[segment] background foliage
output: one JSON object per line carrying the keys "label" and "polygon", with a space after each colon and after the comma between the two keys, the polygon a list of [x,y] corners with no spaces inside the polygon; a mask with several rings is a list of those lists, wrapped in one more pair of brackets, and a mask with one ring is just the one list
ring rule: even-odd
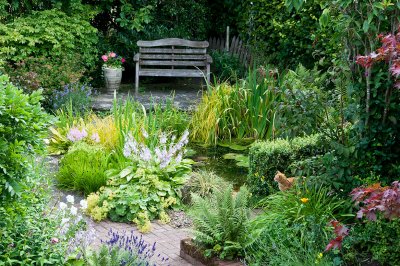
{"label": "background foliage", "polygon": [[47,127],[50,121],[49,115],[43,111],[39,102],[42,98],[41,91],[36,91],[29,95],[22,93],[24,92],[11,84],[7,76],[1,74],[0,79],[0,198],[14,196],[21,191],[20,181],[26,178],[30,174],[28,170],[30,166],[29,158],[34,152],[44,147],[43,139],[47,133]]}

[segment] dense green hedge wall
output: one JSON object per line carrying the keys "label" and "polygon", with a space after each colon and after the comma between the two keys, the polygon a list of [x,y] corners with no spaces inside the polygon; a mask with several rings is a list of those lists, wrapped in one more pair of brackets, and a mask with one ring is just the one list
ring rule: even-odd
{"label": "dense green hedge wall", "polygon": [[[0,24],[0,57],[8,64],[18,69],[23,67],[27,60],[43,58],[48,64],[44,63],[42,68],[53,68],[53,72],[57,72],[63,63],[68,64],[73,62],[73,65],[79,66],[78,69],[89,70],[93,69],[96,63],[99,59],[99,55],[96,46],[98,41],[97,30],[91,26],[87,18],[79,14],[69,15],[56,9],[41,11],[34,11],[30,14],[26,16],[16,18],[12,22],[5,24]],[[35,70],[30,70],[39,75]],[[14,72],[10,70],[9,73]]]}
{"label": "dense green hedge wall", "polygon": [[263,61],[285,68],[292,66],[296,66],[300,63],[307,67],[311,68],[317,59],[313,58],[313,53],[320,47],[322,43],[320,38],[316,36],[319,24],[318,19],[321,14],[321,10],[320,6],[312,1],[305,3],[300,11],[288,11],[284,0],[246,0],[243,4],[243,10],[239,25],[242,36],[252,47],[257,59]]}
{"label": "dense green hedge wall", "polygon": [[264,196],[270,194],[272,188],[278,188],[273,179],[277,171],[280,171],[289,175],[289,167],[293,162],[324,153],[324,149],[320,135],[310,135],[312,136],[298,137],[291,140],[279,139],[272,141],[257,142],[252,145],[249,152],[250,166],[247,182],[252,193]]}

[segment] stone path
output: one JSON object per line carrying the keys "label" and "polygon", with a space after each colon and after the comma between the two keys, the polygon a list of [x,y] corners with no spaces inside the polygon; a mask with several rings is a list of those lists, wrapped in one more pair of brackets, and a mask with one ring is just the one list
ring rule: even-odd
{"label": "stone path", "polygon": [[[93,228],[95,232],[94,241],[90,246],[97,247],[101,244],[101,240],[105,241],[110,239],[108,235],[110,228],[113,232],[117,232],[121,234],[127,233],[130,235],[132,231],[134,235],[139,237],[142,235],[145,242],[150,245],[156,242],[155,260],[154,263],[158,266],[163,266],[167,265],[174,266],[189,266],[193,265],[180,257],[180,240],[191,236],[190,229],[184,228],[180,229],[174,228],[168,224],[164,225],[157,222],[151,222],[152,229],[149,233],[141,234],[133,224],[121,223],[117,223],[106,220],[98,223],[95,222],[88,217],[86,217],[87,225],[87,230],[89,233]],[[80,195],[74,193],[61,191],[57,189],[54,189],[54,200],[66,202],[66,197],[69,193],[73,195],[77,204],[84,198]],[[48,157],[51,172],[56,172],[58,168],[59,158],[57,157]],[[162,257],[166,257],[169,259],[166,262],[162,263]]]}
{"label": "stone path", "polygon": [[[138,101],[148,110],[153,102],[162,103],[167,99],[174,98],[174,105],[179,109],[184,111],[193,110],[199,101],[202,95],[202,84],[194,84],[190,82],[181,82],[179,83],[174,83],[148,84],[144,90],[140,91],[138,95],[135,94],[131,84],[121,85],[121,89],[116,92],[116,98],[124,100],[130,96],[131,97]],[[105,91],[103,88],[98,95],[94,97],[94,102],[92,108],[99,111],[106,111],[112,108],[114,97],[114,91]]]}

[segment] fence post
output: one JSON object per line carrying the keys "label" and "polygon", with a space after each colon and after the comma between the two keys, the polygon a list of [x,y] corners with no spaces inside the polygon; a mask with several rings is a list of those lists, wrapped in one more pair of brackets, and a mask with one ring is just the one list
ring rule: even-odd
{"label": "fence post", "polygon": [[229,37],[230,31],[229,25],[228,27],[227,25],[226,36],[226,43],[225,48],[226,52],[229,52],[229,41],[230,35]]}

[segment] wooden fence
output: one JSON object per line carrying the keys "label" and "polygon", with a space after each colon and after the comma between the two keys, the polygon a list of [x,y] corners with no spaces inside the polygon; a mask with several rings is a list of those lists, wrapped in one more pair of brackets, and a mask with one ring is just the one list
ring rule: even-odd
{"label": "wooden fence", "polygon": [[212,37],[208,40],[209,44],[209,49],[212,50],[216,50],[221,52],[223,51],[227,51],[232,54],[237,55],[239,59],[246,67],[252,64],[253,60],[253,59],[250,52],[247,48],[239,38],[239,37],[234,36],[236,37],[233,37],[229,46],[227,47],[226,39],[220,38]]}

